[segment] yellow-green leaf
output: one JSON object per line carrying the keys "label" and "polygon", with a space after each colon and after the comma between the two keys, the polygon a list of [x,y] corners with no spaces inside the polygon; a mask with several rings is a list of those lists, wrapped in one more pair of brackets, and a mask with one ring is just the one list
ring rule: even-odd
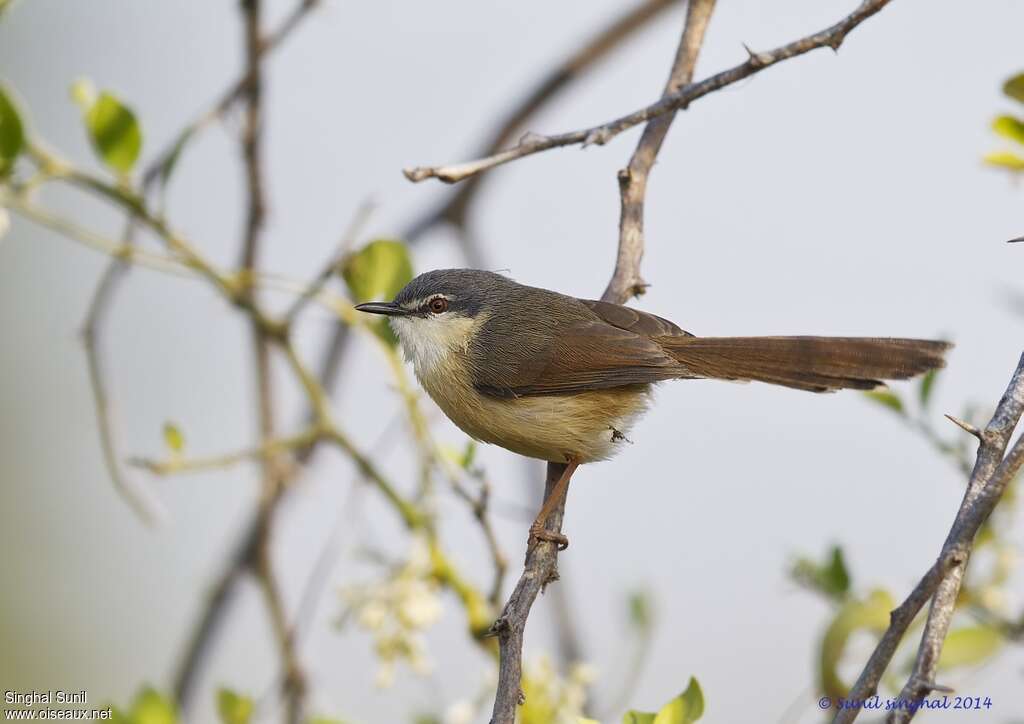
{"label": "yellow-green leaf", "polygon": [[24,129],[21,117],[11,95],[0,85],[0,177],[7,175],[13,167],[15,160],[24,148]]}
{"label": "yellow-green leaf", "polygon": [[982,626],[973,626],[958,629],[951,631],[945,640],[938,665],[940,669],[947,669],[960,666],[968,666],[980,664],[987,660],[999,650],[1004,642],[1001,634],[993,628]]}
{"label": "yellow-green leaf", "polygon": [[927,409],[929,405],[937,376],[937,370],[932,369],[928,371],[921,379],[919,387],[919,399],[922,407]]}
{"label": "yellow-green leaf", "polygon": [[1024,122],[1014,116],[1006,115],[1001,115],[994,119],[992,123],[992,130],[999,135],[1016,142],[1024,144]]}
{"label": "yellow-green leaf", "polygon": [[820,673],[822,692],[833,698],[846,697],[848,688],[839,677],[838,670],[846,645],[851,635],[858,630],[883,631],[887,628],[891,611],[895,605],[890,593],[882,590],[875,590],[862,600],[851,600],[841,607],[826,631],[822,641],[820,653]]}
{"label": "yellow-green leaf", "polygon": [[653,724],[691,724],[699,719],[703,715],[704,709],[703,695],[697,680],[691,676],[686,690],[663,707],[654,718]]}
{"label": "yellow-green leaf", "polygon": [[863,392],[865,397],[890,409],[901,415],[904,414],[904,406],[902,401],[896,394],[889,390],[885,389],[880,389]]}
{"label": "yellow-green leaf", "polygon": [[625,713],[623,717],[622,724],[653,724],[656,717],[655,713],[640,712],[635,710],[630,710]]}
{"label": "yellow-green leaf", "polygon": [[131,724],[176,724],[178,719],[176,710],[172,702],[150,687],[146,687],[134,699],[130,715]]}
{"label": "yellow-green leaf", "polygon": [[175,454],[179,454],[183,452],[185,444],[184,436],[179,427],[172,422],[166,421],[163,426],[163,435],[165,443],[170,450]]}
{"label": "yellow-green leaf", "polygon": [[469,470],[473,463],[474,462],[477,450],[477,444],[475,440],[471,439],[468,440],[465,448],[459,460],[460,467],[465,470]]}
{"label": "yellow-green leaf", "polygon": [[142,131],[134,113],[110,92],[104,91],[94,98],[90,97],[87,81],[79,81],[73,86],[72,95],[83,108],[85,126],[94,149],[102,161],[113,170],[123,174],[131,171],[140,153],[142,145]]}
{"label": "yellow-green leaf", "polygon": [[254,704],[251,698],[237,693],[227,688],[220,688],[217,693],[217,709],[220,721],[224,724],[248,724],[254,712]]}
{"label": "yellow-green leaf", "polygon": [[347,256],[343,262],[341,272],[354,302],[381,301],[390,301],[412,278],[413,274],[411,260],[406,246],[402,241],[390,239],[379,239],[372,241],[361,249]]}
{"label": "yellow-green leaf", "polygon": [[1017,172],[1024,171],[1024,159],[1009,151],[999,151],[986,154],[983,158],[985,163],[1012,171]]}
{"label": "yellow-green leaf", "polygon": [[1020,102],[1024,102],[1024,73],[1020,73],[1010,78],[1004,82],[1003,89],[1004,94]]}
{"label": "yellow-green leaf", "polygon": [[637,629],[641,631],[646,631],[650,629],[652,623],[653,617],[652,607],[649,594],[646,591],[638,590],[631,593],[628,598],[629,614],[630,623]]}

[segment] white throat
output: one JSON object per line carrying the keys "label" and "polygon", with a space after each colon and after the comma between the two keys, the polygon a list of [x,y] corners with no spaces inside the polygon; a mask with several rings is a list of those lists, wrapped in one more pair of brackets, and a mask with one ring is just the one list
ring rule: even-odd
{"label": "white throat", "polygon": [[428,376],[452,354],[459,353],[466,354],[475,320],[463,317],[390,317],[390,323],[400,342],[406,359],[413,364],[416,375],[421,378]]}

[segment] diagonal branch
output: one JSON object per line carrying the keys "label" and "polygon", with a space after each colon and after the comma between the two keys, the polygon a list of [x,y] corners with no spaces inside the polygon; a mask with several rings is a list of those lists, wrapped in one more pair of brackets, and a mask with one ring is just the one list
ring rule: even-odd
{"label": "diagonal branch", "polygon": [[[512,141],[515,133],[532,117],[568,86],[619,46],[669,9],[678,4],[679,0],[644,0],[616,17],[612,22],[589,38],[546,75],[522,101],[510,109],[479,150],[478,155],[488,156],[498,152]],[[437,207],[410,224],[403,237],[410,241],[416,240],[437,224],[448,223],[460,229],[465,229],[468,210],[482,187],[485,176],[475,176],[462,185]],[[467,262],[472,266],[482,266],[468,253]]]}
{"label": "diagonal branch", "polygon": [[[550,582],[558,580],[557,565],[558,548],[554,543],[543,541],[528,550],[523,572],[501,615],[491,628],[491,633],[499,637],[499,677],[491,724],[510,724],[514,722],[517,707],[523,700],[521,686],[523,637],[528,616],[538,593]],[[691,77],[710,16],[716,0],[690,0],[682,36],[671,71],[666,93],[672,92]],[[671,123],[671,115],[648,124],[629,168],[636,168],[636,177],[645,179]],[[551,495],[554,487],[566,466],[561,463],[548,462],[545,501]],[[564,496],[544,524],[547,530],[560,533],[566,503]],[[642,233],[631,240],[630,257],[638,266],[642,250]],[[616,278],[614,275],[604,298],[609,301],[622,302],[614,288]],[[638,186],[638,195],[633,199],[642,213],[643,186]],[[624,196],[623,213],[623,228],[627,227],[626,216],[627,209]],[[620,239],[619,259],[624,258]]]}
{"label": "diagonal branch", "polygon": [[695,100],[753,75],[780,62],[826,46],[838,50],[848,33],[888,4],[892,0],[864,0],[854,12],[828,28],[770,51],[757,53],[748,51],[749,57],[745,62],[696,83],[690,83],[649,106],[604,124],[581,130],[550,136],[529,133],[522,137],[517,145],[480,159],[458,164],[443,166],[406,168],[403,172],[410,181],[417,182],[430,178],[436,178],[446,183],[456,183],[502,164],[554,148],[575,145],[603,145],[625,130],[658,117],[685,109]]}
{"label": "diagonal branch", "polygon": [[[898,645],[916,615],[930,598],[932,602],[912,675],[900,695],[907,701],[918,700],[939,687],[934,678],[938,661],[976,534],[995,508],[1007,486],[1024,464],[1024,438],[1019,437],[1008,454],[1004,456],[1014,429],[1024,412],[1024,356],[1023,354],[992,419],[980,435],[981,439],[976,461],[963,500],[937,560],[901,605],[892,612],[890,624],[848,696],[849,702],[856,703],[874,695]],[[845,706],[837,711],[833,724],[846,724],[855,720],[861,709]],[[888,722],[908,722],[915,712],[897,709],[890,711]]]}

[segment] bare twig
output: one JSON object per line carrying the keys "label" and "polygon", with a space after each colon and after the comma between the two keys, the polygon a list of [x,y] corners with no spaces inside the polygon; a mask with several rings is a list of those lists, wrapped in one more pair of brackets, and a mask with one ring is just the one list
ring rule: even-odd
{"label": "bare twig", "polygon": [[478,494],[474,495],[464,487],[455,475],[451,475],[450,480],[452,488],[458,497],[466,502],[482,530],[489,552],[493,569],[493,578],[488,596],[488,600],[492,606],[498,606],[508,565],[506,557],[499,544],[489,512],[491,488],[489,481],[482,475],[474,475],[479,481],[480,489]]}
{"label": "bare twig", "polygon": [[[513,724],[516,708],[524,700],[521,686],[523,634],[532,605],[537,595],[547,583],[557,579],[557,545],[543,541],[528,550],[523,572],[501,615],[491,629],[499,638],[499,677],[491,724]],[[666,92],[670,92],[691,77],[715,0],[690,0],[683,32],[672,68]],[[653,163],[670,123],[670,115],[667,122],[661,120],[648,124],[635,154],[636,174],[645,178],[647,170]],[[619,259],[630,258],[635,276],[642,254],[643,235],[637,233],[627,253],[622,250],[624,235],[620,237]],[[544,524],[549,531],[560,532],[566,500],[562,498]],[[549,462],[545,493],[546,500],[566,465]],[[625,301],[616,282],[617,271],[603,298],[618,303]],[[628,228],[627,209],[624,195],[622,229]],[[642,184],[635,200],[642,212],[643,188]]]}
{"label": "bare twig", "polygon": [[[242,95],[245,100],[245,115],[241,138],[247,190],[247,212],[239,265],[244,276],[257,272],[266,212],[266,199],[262,157],[263,115],[262,65],[264,48],[262,33],[262,0],[243,0],[241,6],[243,18],[247,75]],[[299,659],[273,562],[271,545],[273,528],[278,505],[283,497],[288,477],[279,459],[269,452],[260,459],[262,471],[262,489],[255,541],[255,571],[263,591],[284,671],[283,689],[289,724],[299,724],[303,716],[305,688],[305,676]],[[259,432],[261,440],[272,440],[276,432],[274,389],[270,355],[271,341],[264,326],[254,319],[251,324]],[[248,285],[242,293],[255,303],[255,289]]]}
{"label": "bare twig", "polygon": [[[934,679],[940,653],[976,534],[995,508],[1008,484],[1018,472],[1024,459],[1024,438],[1019,438],[1004,458],[1012,433],[1024,410],[1024,356],[1022,356],[992,419],[982,432],[976,461],[964,497],[938,559],[901,605],[892,612],[890,624],[847,698],[854,704],[876,694],[879,682],[910,623],[928,600],[932,602],[913,672],[901,695],[908,701],[919,699],[938,687]],[[854,721],[861,710],[854,706],[838,708],[833,723],[840,724]],[[889,722],[908,722],[914,712],[897,708],[889,713]]]}
{"label": "bare twig", "polygon": [[[492,155],[510,143],[519,129],[562,90],[603,59],[613,50],[676,4],[680,0],[644,0],[613,19],[611,23],[590,37],[544,77],[522,101],[508,111],[475,155],[479,157]],[[481,175],[468,180],[436,207],[409,225],[404,234],[405,239],[413,242],[439,223],[448,223],[464,231],[469,208],[483,186],[485,177]],[[469,266],[482,267],[474,251],[463,246]]]}
{"label": "bare twig", "polygon": [[85,349],[96,414],[96,418],[105,464],[116,489],[146,523],[156,523],[164,517],[163,507],[151,492],[133,479],[130,473],[121,466],[115,434],[114,414],[110,404],[106,382],[107,377],[102,354],[102,320],[105,316],[118,285],[118,281],[130,269],[130,263],[122,259],[111,259],[94,291],[82,332],[83,345]]}
{"label": "bare twig", "polygon": [[[254,77],[253,70],[248,65],[242,75],[230,84],[210,107],[185,126],[157,155],[155,159],[147,168],[143,176],[144,187],[148,189],[165,174],[167,168],[175,163],[183,145],[195,134],[224,117],[235,104],[246,95],[248,88]],[[304,19],[320,4],[321,0],[300,0],[277,28],[262,38],[259,50],[260,57],[265,57],[280,47],[301,24]]]}
{"label": "bare twig", "polygon": [[603,145],[627,129],[668,113],[686,109],[694,100],[751,76],[777,63],[826,46],[838,50],[848,33],[888,4],[892,0],[865,0],[855,11],[831,27],[770,51],[756,53],[751,51],[746,61],[732,68],[695,83],[688,84],[651,105],[607,123],[589,128],[551,136],[529,133],[522,137],[516,145],[489,156],[464,163],[443,166],[406,168],[403,172],[410,181],[417,182],[430,178],[436,178],[447,183],[455,183],[502,164],[554,148],[575,145]]}
{"label": "bare twig", "polygon": [[364,201],[358,208],[352,219],[342,235],[337,248],[319,272],[293,303],[285,315],[284,319],[285,325],[290,325],[309,302],[317,296],[334,274],[338,272],[339,267],[373,212],[373,204],[369,201]]}

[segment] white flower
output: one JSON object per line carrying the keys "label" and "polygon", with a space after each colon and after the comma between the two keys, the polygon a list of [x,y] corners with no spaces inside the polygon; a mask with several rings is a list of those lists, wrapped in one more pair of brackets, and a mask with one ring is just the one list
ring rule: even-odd
{"label": "white flower", "polygon": [[450,705],[445,712],[443,720],[445,724],[470,724],[475,714],[475,709],[472,703],[467,700],[458,700]]}

